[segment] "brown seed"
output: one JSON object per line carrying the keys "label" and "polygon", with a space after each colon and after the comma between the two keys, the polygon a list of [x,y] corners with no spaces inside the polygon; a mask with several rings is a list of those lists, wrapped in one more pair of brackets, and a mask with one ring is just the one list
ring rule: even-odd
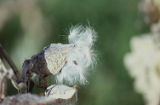
{"label": "brown seed", "polygon": [[78,65],[77,61],[74,60],[73,63],[76,65]]}

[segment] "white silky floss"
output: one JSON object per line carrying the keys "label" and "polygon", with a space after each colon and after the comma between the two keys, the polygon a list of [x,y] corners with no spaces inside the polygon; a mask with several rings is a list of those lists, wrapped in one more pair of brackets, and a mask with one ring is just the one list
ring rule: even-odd
{"label": "white silky floss", "polygon": [[66,58],[66,63],[59,74],[56,77],[58,83],[63,83],[64,81],[70,84],[73,84],[78,83],[83,84],[87,83],[86,76],[88,70],[87,69],[93,65],[95,60],[95,54],[93,52],[93,48],[92,50],[93,45],[96,40],[96,33],[93,29],[89,27],[78,26],[76,27],[71,28],[69,36],[68,35],[69,44],[74,44],[75,46],[68,54]]}

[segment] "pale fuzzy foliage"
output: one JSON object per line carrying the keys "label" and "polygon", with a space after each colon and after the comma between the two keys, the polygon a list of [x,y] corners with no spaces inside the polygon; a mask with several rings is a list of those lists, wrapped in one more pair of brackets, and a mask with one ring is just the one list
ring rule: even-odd
{"label": "pale fuzzy foliage", "polygon": [[153,0],[155,5],[156,5],[160,12],[160,0]]}
{"label": "pale fuzzy foliage", "polygon": [[89,27],[78,26],[71,28],[70,33],[68,37],[69,43],[75,45],[75,48],[68,54],[67,58],[67,62],[65,66],[63,68],[61,72],[57,76],[57,82],[59,83],[63,83],[65,81],[69,83],[70,84],[74,84],[78,82],[82,84],[83,84],[87,83],[86,76],[88,70],[87,69],[93,64],[95,60],[94,59],[95,55],[92,48],[96,38],[96,34],[94,30],[91,28]]}
{"label": "pale fuzzy foliage", "polygon": [[15,42],[13,46],[14,46],[14,49],[12,49],[11,54],[12,59],[14,59],[16,64],[19,67],[21,67],[24,60],[32,55],[37,52],[42,47],[44,43],[47,39],[49,35],[48,33],[47,35],[47,26],[49,26],[50,25],[45,23],[48,22],[44,18],[40,8],[39,8],[38,4],[36,0],[5,0],[1,2],[0,7],[0,29],[4,26],[6,21],[11,18],[14,17],[15,14],[19,16],[22,28],[24,33],[19,33],[22,35],[19,37],[17,37]]}
{"label": "pale fuzzy foliage", "polygon": [[145,21],[146,22],[152,24],[154,24],[158,22],[160,18],[160,0],[140,0],[142,1],[139,6],[139,8],[145,15],[144,19]]}
{"label": "pale fuzzy foliage", "polygon": [[154,36],[150,34],[149,34],[138,37],[136,37],[132,38],[131,43],[131,52],[126,55],[124,61],[128,71],[129,71],[129,73],[134,79],[134,85],[136,90],[143,95],[147,105],[159,105],[160,99],[160,49],[155,42],[154,38],[153,38]]}

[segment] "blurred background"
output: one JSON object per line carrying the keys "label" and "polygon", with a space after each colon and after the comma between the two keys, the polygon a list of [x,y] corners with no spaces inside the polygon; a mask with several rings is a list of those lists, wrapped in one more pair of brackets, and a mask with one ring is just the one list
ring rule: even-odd
{"label": "blurred background", "polygon": [[[0,0],[0,43],[4,46],[11,57],[21,71],[22,64],[25,59],[30,58],[34,54],[38,53],[43,47],[51,43],[67,43],[67,37],[70,27],[79,24],[92,26],[98,34],[98,38],[95,47],[97,54],[97,64],[94,69],[88,78],[89,84],[85,86],[81,86],[79,90],[78,99],[77,105],[144,105],[144,102],[142,96],[134,91],[133,82],[124,66],[123,62],[123,58],[125,53],[130,51],[129,42],[132,36],[141,34],[149,31],[149,26],[144,23],[144,18],[143,13],[139,12],[138,7],[140,0]],[[8,94],[15,94],[17,91],[9,84],[8,90]],[[40,91],[35,89],[36,92]]]}

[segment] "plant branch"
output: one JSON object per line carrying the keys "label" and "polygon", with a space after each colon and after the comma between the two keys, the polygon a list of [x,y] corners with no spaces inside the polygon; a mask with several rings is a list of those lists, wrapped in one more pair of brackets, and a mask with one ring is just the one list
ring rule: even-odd
{"label": "plant branch", "polygon": [[19,74],[20,76],[19,71],[16,66],[12,60],[9,56],[7,52],[1,44],[0,45],[0,52],[5,59],[12,69],[16,77],[17,81],[20,81]]}

